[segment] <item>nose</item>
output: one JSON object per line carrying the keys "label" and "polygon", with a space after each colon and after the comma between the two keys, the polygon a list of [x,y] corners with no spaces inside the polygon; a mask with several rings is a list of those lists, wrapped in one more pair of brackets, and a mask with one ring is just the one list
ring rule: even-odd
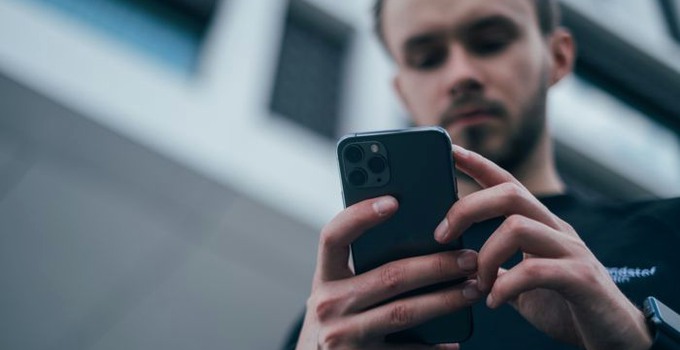
{"label": "nose", "polygon": [[454,98],[470,94],[478,94],[482,92],[484,87],[479,65],[477,59],[460,44],[451,44],[447,61],[445,67],[444,78],[444,89]]}

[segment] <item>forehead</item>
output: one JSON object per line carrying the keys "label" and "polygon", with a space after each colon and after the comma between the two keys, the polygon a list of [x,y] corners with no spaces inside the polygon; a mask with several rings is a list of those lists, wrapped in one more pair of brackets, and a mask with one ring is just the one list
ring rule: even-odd
{"label": "forehead", "polygon": [[410,37],[432,31],[455,31],[486,17],[495,16],[503,16],[520,25],[537,25],[537,21],[533,2],[529,0],[384,0],[383,17],[383,32],[389,48],[392,52]]}

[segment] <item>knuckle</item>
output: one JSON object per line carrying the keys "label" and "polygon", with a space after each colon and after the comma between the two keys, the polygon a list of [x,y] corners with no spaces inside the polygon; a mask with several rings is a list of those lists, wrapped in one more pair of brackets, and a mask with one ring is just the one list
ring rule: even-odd
{"label": "knuckle", "polygon": [[574,250],[581,254],[582,255],[588,256],[592,256],[592,253],[585,242],[579,237],[577,236],[572,236],[570,240],[569,241],[575,248]]}
{"label": "knuckle", "polygon": [[595,261],[578,261],[571,270],[572,278],[583,281],[585,283],[582,285],[595,285],[599,284],[603,280],[603,276],[609,276],[608,272],[604,269],[599,262]]}
{"label": "knuckle", "polygon": [[463,304],[463,300],[460,295],[461,291],[447,291],[441,295],[442,300],[442,304],[446,310],[450,312],[458,310]]}
{"label": "knuckle", "polygon": [[448,269],[446,268],[447,264],[446,261],[445,256],[441,254],[438,254],[433,257],[432,264],[432,271],[434,271],[438,277],[442,278],[446,276],[447,275],[447,271]]}
{"label": "knuckle", "polygon": [[465,200],[465,196],[463,198],[457,201],[453,206],[453,210],[449,210],[446,216],[450,223],[455,222],[456,220],[455,216],[459,216],[466,217],[470,211],[469,202]]}
{"label": "knuckle", "polygon": [[341,301],[336,297],[327,292],[320,292],[315,295],[311,297],[308,303],[308,307],[312,309],[318,320],[323,322],[328,320],[335,314]]}
{"label": "knuckle", "polygon": [[505,220],[505,224],[507,229],[510,234],[519,235],[527,231],[529,227],[529,220],[525,217],[520,215],[514,214],[509,217]]}
{"label": "knuckle", "polygon": [[585,242],[577,235],[572,235],[568,234],[563,237],[563,245],[569,253],[570,256],[578,260],[587,260],[594,256]]}
{"label": "knuckle", "polygon": [[525,272],[528,277],[533,280],[541,279],[546,273],[546,267],[539,263],[533,259],[524,261],[526,262],[525,268]]}
{"label": "knuckle", "polygon": [[390,325],[394,327],[401,328],[406,327],[412,324],[414,317],[414,311],[406,305],[402,303],[396,303],[391,309],[388,316],[388,321]]}
{"label": "knuckle", "polygon": [[319,344],[321,349],[340,349],[349,342],[349,333],[345,328],[341,326],[336,325],[332,326],[326,327],[320,331],[319,336]]}
{"label": "knuckle", "polygon": [[558,224],[561,228],[562,226],[562,230],[570,234],[578,236],[576,231],[571,224],[570,224],[565,221],[558,218]]}
{"label": "knuckle", "polygon": [[331,316],[333,313],[333,303],[329,301],[321,301],[315,305],[314,309],[317,319],[323,322],[331,318]]}
{"label": "knuckle", "polygon": [[381,271],[380,275],[382,286],[386,289],[391,291],[399,289],[403,283],[405,278],[405,268],[396,264],[387,264]]}
{"label": "knuckle", "polygon": [[324,248],[332,247],[334,244],[334,236],[333,231],[329,226],[331,225],[327,225],[322,228],[322,229],[320,233],[320,246]]}
{"label": "knuckle", "polygon": [[593,271],[592,264],[591,264],[584,262],[578,261],[573,264],[572,265],[571,269],[574,273],[575,275],[580,276],[588,276],[592,274],[592,269]]}
{"label": "knuckle", "polygon": [[500,185],[500,188],[503,193],[509,201],[514,201],[524,196],[525,192],[523,188],[517,184],[511,182],[507,182]]}

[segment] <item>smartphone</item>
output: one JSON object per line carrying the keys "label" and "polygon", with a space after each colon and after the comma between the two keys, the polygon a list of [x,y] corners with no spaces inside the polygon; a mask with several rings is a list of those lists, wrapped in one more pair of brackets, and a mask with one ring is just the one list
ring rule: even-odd
{"label": "smartphone", "polygon": [[[337,153],[345,208],[366,199],[387,195],[395,196],[399,203],[399,209],[391,218],[367,231],[350,246],[355,273],[360,274],[395,260],[462,248],[462,239],[443,245],[434,240],[434,230],[457,199],[457,192],[451,142],[447,132],[439,127],[418,127],[409,129],[359,133],[345,136],[337,143]],[[468,307],[454,313],[439,317],[413,328],[389,335],[387,340],[393,342],[413,342],[431,344],[462,342],[472,334],[472,309]],[[464,281],[464,279],[422,288],[397,297],[398,298],[431,291]]]}

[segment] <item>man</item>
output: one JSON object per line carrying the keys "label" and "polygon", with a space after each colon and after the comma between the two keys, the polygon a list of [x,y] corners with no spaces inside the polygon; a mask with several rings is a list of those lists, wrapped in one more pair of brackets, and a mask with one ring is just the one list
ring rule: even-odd
{"label": "man", "polygon": [[[432,348],[421,344],[385,344],[385,336],[463,307],[474,305],[475,332],[470,340],[462,344],[440,345],[436,348],[492,348],[551,349],[579,347],[591,349],[649,349],[654,339],[638,306],[647,295],[654,295],[680,311],[680,301],[667,284],[680,264],[679,256],[665,247],[680,244],[679,201],[671,200],[623,206],[597,206],[569,196],[556,170],[545,118],[547,89],[571,72],[575,46],[569,33],[557,25],[557,8],[553,0],[384,0],[376,3],[376,27],[381,40],[397,66],[393,86],[417,125],[442,125],[455,142],[454,155],[458,169],[460,198],[432,234],[442,244],[463,235],[470,249],[396,261],[355,277],[348,265],[349,244],[368,228],[382,222],[399,209],[393,197],[371,199],[345,209],[324,227],[320,238],[317,267],[301,331],[293,336],[299,349],[336,348]],[[383,303],[391,297],[429,284],[464,277],[471,279],[462,285],[425,295]],[[613,280],[609,272],[623,273],[636,281]],[[510,261],[517,251],[522,254],[517,261]]]}

